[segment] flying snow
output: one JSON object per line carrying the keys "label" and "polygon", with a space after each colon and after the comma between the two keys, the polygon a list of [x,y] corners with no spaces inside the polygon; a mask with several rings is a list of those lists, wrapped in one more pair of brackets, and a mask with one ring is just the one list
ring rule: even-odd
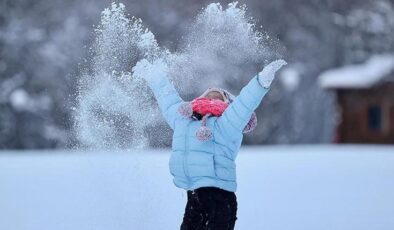
{"label": "flying snow", "polygon": [[246,16],[246,6],[239,6],[234,2],[224,8],[218,3],[211,3],[199,13],[181,41],[181,48],[171,53],[166,49],[159,47],[154,35],[144,26],[141,19],[127,17],[124,4],[112,3],[111,7],[104,10],[101,15],[101,23],[95,29],[96,40],[91,48],[89,61],[90,66],[80,78],[78,97],[78,104],[75,110],[75,129],[77,137],[83,146],[94,148],[142,148],[148,145],[148,140],[146,128],[156,124],[161,118],[157,105],[150,90],[144,80],[134,75],[131,71],[132,67],[140,60],[145,58],[151,61],[161,57],[169,66],[169,76],[181,93],[198,94],[208,87],[215,86],[239,90],[234,82],[246,82],[255,74],[271,59],[275,57],[276,53],[272,51],[270,44],[274,43],[267,34],[257,30],[254,21]]}

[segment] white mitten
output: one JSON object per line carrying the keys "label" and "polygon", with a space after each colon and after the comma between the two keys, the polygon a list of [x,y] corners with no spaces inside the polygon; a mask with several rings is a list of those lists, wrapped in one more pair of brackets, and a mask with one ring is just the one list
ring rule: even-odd
{"label": "white mitten", "polygon": [[158,75],[164,75],[167,73],[168,69],[167,65],[162,59],[158,59],[156,60],[152,63],[145,59],[142,59],[132,68],[133,74],[144,79],[149,82],[160,76]]}
{"label": "white mitten", "polygon": [[275,61],[274,61],[269,64],[265,67],[263,69],[258,75],[258,80],[261,86],[262,86],[267,89],[269,88],[272,82],[275,77],[276,72],[285,65],[288,63],[282,59],[280,59]]}

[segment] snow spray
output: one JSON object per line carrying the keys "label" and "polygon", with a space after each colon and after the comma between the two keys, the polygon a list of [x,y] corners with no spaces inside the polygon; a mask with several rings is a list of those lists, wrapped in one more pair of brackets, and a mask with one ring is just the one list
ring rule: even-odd
{"label": "snow spray", "polygon": [[91,68],[82,75],[79,83],[78,94],[78,105],[75,112],[76,123],[75,128],[77,137],[84,146],[95,148],[141,148],[147,145],[147,139],[143,129],[158,119],[154,116],[158,114],[153,96],[143,79],[132,76],[131,70],[138,60],[145,58],[152,61],[163,54],[156,41],[153,34],[142,25],[142,20],[135,18],[129,19],[126,14],[124,5],[113,3],[110,8],[105,9],[101,15],[101,22],[95,29],[96,38],[93,45],[90,49],[90,60]]}
{"label": "snow spray", "polygon": [[239,6],[237,2],[233,2],[224,7],[219,3],[214,3],[210,4],[198,14],[181,42],[180,50],[174,53],[170,58],[170,75],[174,80],[180,90],[184,93],[191,92],[196,95],[199,95],[209,87],[216,86],[224,88],[234,92],[240,90],[240,84],[245,84],[257,73],[262,70],[263,65],[275,58],[277,54],[271,50],[278,43],[264,32],[256,29],[256,24],[253,18],[247,17],[246,13],[247,9],[245,5]]}
{"label": "snow spray", "polygon": [[110,8],[104,10],[101,15],[101,24],[95,28],[96,38],[90,54],[91,68],[81,76],[78,91],[78,105],[75,111],[75,129],[77,137],[84,146],[95,148],[115,148],[128,149],[143,148],[148,145],[148,137],[145,131],[147,127],[162,121],[162,117],[151,92],[144,80],[133,75],[131,69],[138,61],[144,58],[151,60],[162,58],[169,64],[169,76],[176,86],[182,96],[186,93],[199,95],[209,86],[217,86],[234,90],[240,90],[239,83],[245,83],[255,74],[260,71],[265,63],[277,57],[270,47],[274,42],[264,33],[256,30],[254,20],[246,17],[246,6],[239,6],[236,2],[228,5],[225,9],[218,3],[211,3],[199,13],[181,41],[180,48],[172,53],[165,49],[159,47],[154,35],[144,27],[141,20],[133,17],[129,19],[126,14],[124,5],[113,3]]}

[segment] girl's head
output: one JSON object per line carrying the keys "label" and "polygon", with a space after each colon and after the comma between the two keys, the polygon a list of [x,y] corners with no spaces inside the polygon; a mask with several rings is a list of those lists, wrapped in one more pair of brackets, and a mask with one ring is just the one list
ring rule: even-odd
{"label": "girl's head", "polygon": [[220,116],[225,109],[232,101],[231,94],[224,89],[211,87],[206,90],[203,94],[191,101],[192,117],[200,121],[205,115]]}
{"label": "girl's head", "polygon": [[232,101],[234,97],[234,96],[227,91],[223,89],[214,87],[210,87],[212,88],[208,88],[199,98],[209,98],[213,99],[220,100],[228,104],[230,104]]}
{"label": "girl's head", "polygon": [[221,93],[217,91],[212,91],[208,92],[205,96],[207,98],[209,98],[219,100],[224,101],[224,99]]}
{"label": "girl's head", "polygon": [[[206,125],[206,121],[209,116],[221,116],[226,109],[233,101],[235,97],[227,91],[223,89],[219,88],[208,88],[203,94],[190,102],[184,103],[180,106],[179,105],[178,111],[182,116],[201,121],[201,126],[196,133],[197,139],[204,141],[208,140],[212,137],[213,133]],[[257,124],[257,118],[254,112],[246,126],[243,131],[245,133],[252,131]]]}
{"label": "girl's head", "polygon": [[206,115],[220,116],[222,112],[233,100],[234,96],[225,90],[220,88],[212,88],[207,89],[204,93],[190,102],[184,103],[180,106],[178,110],[181,115],[185,117],[192,117],[198,120],[200,120]]}

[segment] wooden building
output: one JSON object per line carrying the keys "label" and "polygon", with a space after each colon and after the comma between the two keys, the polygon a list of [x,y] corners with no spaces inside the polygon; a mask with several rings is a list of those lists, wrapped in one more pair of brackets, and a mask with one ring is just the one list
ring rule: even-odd
{"label": "wooden building", "polygon": [[337,69],[330,70],[323,73],[319,76],[319,83],[324,89],[335,90],[337,97],[337,105],[339,117],[335,141],[339,143],[365,143],[388,144],[394,144],[394,55],[381,55],[372,57],[363,64],[348,66]]}

